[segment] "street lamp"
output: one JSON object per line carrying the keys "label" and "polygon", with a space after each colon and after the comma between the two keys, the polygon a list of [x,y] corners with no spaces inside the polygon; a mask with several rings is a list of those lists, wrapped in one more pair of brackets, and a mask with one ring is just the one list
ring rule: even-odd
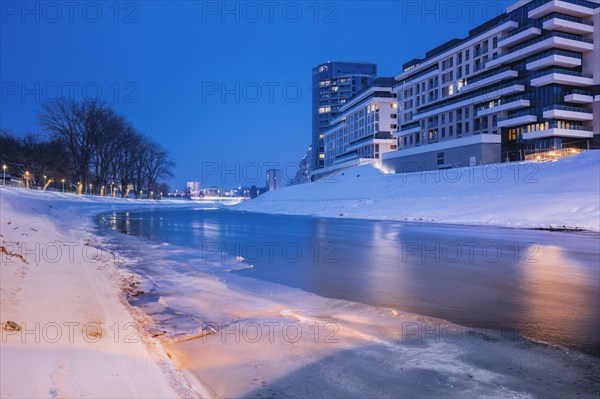
{"label": "street lamp", "polygon": [[26,188],[29,189],[29,172],[27,171],[25,171],[24,175],[26,183]]}
{"label": "street lamp", "polygon": [[6,176],[6,172],[7,166],[6,164],[3,164],[2,168],[3,170],[3,185],[5,185]]}
{"label": "street lamp", "polygon": [[90,182],[89,187],[89,195],[92,195],[92,188],[93,186]]}
{"label": "street lamp", "polygon": [[61,180],[62,184],[62,191],[64,194],[65,190],[65,179],[63,179]]}

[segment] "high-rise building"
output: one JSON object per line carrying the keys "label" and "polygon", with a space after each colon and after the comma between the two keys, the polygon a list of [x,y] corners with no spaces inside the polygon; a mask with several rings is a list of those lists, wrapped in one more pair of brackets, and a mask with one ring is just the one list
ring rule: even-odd
{"label": "high-rise building", "polygon": [[279,169],[269,169],[266,173],[266,184],[268,191],[270,191],[278,189],[282,187],[283,187],[282,177],[281,170]]}
{"label": "high-rise building", "polygon": [[324,132],[330,127],[331,120],[338,114],[340,108],[354,95],[372,84],[377,72],[376,64],[366,63],[344,62],[327,62],[313,68],[312,75],[312,170],[314,171],[325,166]]}
{"label": "high-rise building", "polygon": [[522,0],[506,8],[506,12],[474,29],[463,39],[453,39],[426,53],[425,57],[405,63],[394,88],[398,103],[398,150],[383,154],[383,167],[398,172],[419,169],[437,169],[467,165],[558,156],[597,146],[600,135],[600,0]]}

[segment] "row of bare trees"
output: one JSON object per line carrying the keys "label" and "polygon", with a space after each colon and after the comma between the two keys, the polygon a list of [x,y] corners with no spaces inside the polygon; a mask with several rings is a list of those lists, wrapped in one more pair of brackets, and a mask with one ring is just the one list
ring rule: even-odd
{"label": "row of bare trees", "polygon": [[[58,172],[68,174],[68,179],[75,182],[78,192],[84,192],[91,186],[95,192],[107,194],[111,193],[126,196],[132,191],[138,196],[143,192],[161,192],[160,182],[173,177],[174,163],[165,149],[158,143],[134,128],[128,120],[105,103],[97,100],[87,100],[79,101],[63,99],[44,105],[39,117],[40,124],[50,135],[49,143],[61,147],[57,151],[68,158],[68,171]],[[7,141],[10,136],[4,132],[2,142]]]}

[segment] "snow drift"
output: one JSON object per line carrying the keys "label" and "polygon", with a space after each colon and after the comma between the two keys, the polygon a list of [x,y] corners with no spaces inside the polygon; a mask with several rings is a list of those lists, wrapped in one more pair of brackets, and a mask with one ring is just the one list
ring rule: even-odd
{"label": "snow drift", "polygon": [[462,224],[486,224],[525,228],[573,228],[600,231],[600,151],[592,150],[551,162],[527,162],[494,164],[445,170],[398,174],[386,174],[370,165],[360,166],[340,172],[325,181],[288,187],[267,193],[254,200],[237,205],[233,209],[245,211],[279,214],[388,220],[423,221]]}

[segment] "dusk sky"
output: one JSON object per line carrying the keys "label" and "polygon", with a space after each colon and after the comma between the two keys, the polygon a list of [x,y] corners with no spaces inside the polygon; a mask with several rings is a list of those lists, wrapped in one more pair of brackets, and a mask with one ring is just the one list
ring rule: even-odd
{"label": "dusk sky", "polygon": [[[471,28],[499,14],[514,1],[336,2],[200,2],[79,2],[70,9],[64,2],[1,2],[0,65],[2,88],[0,127],[11,129],[19,136],[29,132],[43,133],[35,118],[42,103],[58,96],[101,97],[123,114],[138,128],[168,148],[177,165],[171,187],[180,188],[189,180],[201,181],[202,185],[231,187],[248,184],[264,185],[264,172],[267,164],[284,165],[298,162],[311,140],[310,88],[312,67],[327,60],[372,62],[378,64],[379,76],[394,76],[400,72],[403,63],[455,37],[464,37]],[[255,180],[256,165],[261,165],[262,176]],[[229,90],[223,99],[222,87]]]}

